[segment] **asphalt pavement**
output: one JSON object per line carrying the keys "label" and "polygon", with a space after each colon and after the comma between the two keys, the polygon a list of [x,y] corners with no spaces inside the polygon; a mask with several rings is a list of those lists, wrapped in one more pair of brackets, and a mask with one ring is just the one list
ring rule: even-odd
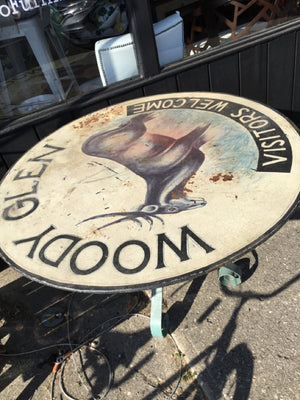
{"label": "asphalt pavement", "polygon": [[299,297],[300,263],[299,259],[300,213],[299,207],[285,225],[264,243],[238,261],[243,269],[243,283],[231,289],[221,286],[218,280],[218,270],[196,279],[163,288],[163,310],[169,315],[169,332],[165,338],[152,338],[150,331],[151,292],[147,291],[127,294],[101,295],[64,291],[51,288],[29,280],[11,269],[2,267],[0,274],[0,336],[1,340],[0,371],[0,399],[11,400],[111,399],[115,400],[124,399],[146,400],[159,399],[215,400],[219,399],[250,400],[300,400],[300,365],[299,350],[300,344]]}

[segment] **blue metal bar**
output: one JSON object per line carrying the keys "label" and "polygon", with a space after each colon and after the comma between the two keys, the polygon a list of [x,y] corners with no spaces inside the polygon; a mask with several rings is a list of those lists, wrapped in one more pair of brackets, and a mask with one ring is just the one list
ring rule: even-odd
{"label": "blue metal bar", "polygon": [[168,329],[168,315],[162,313],[163,288],[157,288],[152,290],[151,303],[151,308],[150,325],[151,333],[153,337],[160,337],[162,338],[166,336]]}

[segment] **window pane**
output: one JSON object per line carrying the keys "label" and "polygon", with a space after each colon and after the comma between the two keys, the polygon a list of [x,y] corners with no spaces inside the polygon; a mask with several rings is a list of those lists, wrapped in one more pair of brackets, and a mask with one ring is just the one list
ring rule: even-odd
{"label": "window pane", "polygon": [[[195,1],[190,5],[179,8],[184,21],[185,31],[186,56],[197,54],[209,49],[235,41],[248,35],[252,35],[258,32],[262,32],[273,27],[299,17],[300,13],[300,0],[240,0],[236,1],[226,0],[205,0],[201,1]],[[168,3],[170,7],[175,5],[175,1],[170,0]]]}
{"label": "window pane", "polygon": [[125,0],[73,0],[69,1],[49,0],[0,0],[0,124],[4,125],[9,121],[36,111],[101,88],[103,86],[95,54],[95,43],[101,40],[122,35],[128,32],[128,22],[125,7]]}

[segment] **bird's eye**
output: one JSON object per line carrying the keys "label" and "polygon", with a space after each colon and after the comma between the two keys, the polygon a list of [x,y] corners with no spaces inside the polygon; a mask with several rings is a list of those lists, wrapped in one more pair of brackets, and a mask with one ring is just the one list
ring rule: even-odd
{"label": "bird's eye", "polygon": [[178,212],[178,208],[173,206],[171,206],[167,208],[167,211],[171,213],[173,213]]}
{"label": "bird's eye", "polygon": [[147,205],[143,207],[141,211],[148,213],[153,213],[157,211],[159,207],[156,205]]}

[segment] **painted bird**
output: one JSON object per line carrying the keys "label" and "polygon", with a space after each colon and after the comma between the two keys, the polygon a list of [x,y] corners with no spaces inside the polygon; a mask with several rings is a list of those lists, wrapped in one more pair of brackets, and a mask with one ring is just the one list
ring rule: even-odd
{"label": "painted bird", "polygon": [[142,217],[152,225],[152,217],[162,220],[157,214],[171,214],[190,209],[204,206],[206,202],[203,198],[191,199],[186,196],[184,190],[188,181],[197,171],[204,161],[204,153],[199,149],[205,142],[203,135],[208,130],[209,124],[197,127],[187,134],[179,139],[175,139],[164,135],[148,132],[144,123],[154,118],[154,113],[144,113],[133,117],[128,121],[109,131],[97,133],[86,140],[82,146],[82,151],[87,155],[110,159],[122,164],[141,177],[146,181],[147,189],[145,201],[135,212],[120,212],[95,216],[82,221],[109,216],[125,216],[113,223],[121,222],[126,219],[131,219],[139,223],[137,218]]}

